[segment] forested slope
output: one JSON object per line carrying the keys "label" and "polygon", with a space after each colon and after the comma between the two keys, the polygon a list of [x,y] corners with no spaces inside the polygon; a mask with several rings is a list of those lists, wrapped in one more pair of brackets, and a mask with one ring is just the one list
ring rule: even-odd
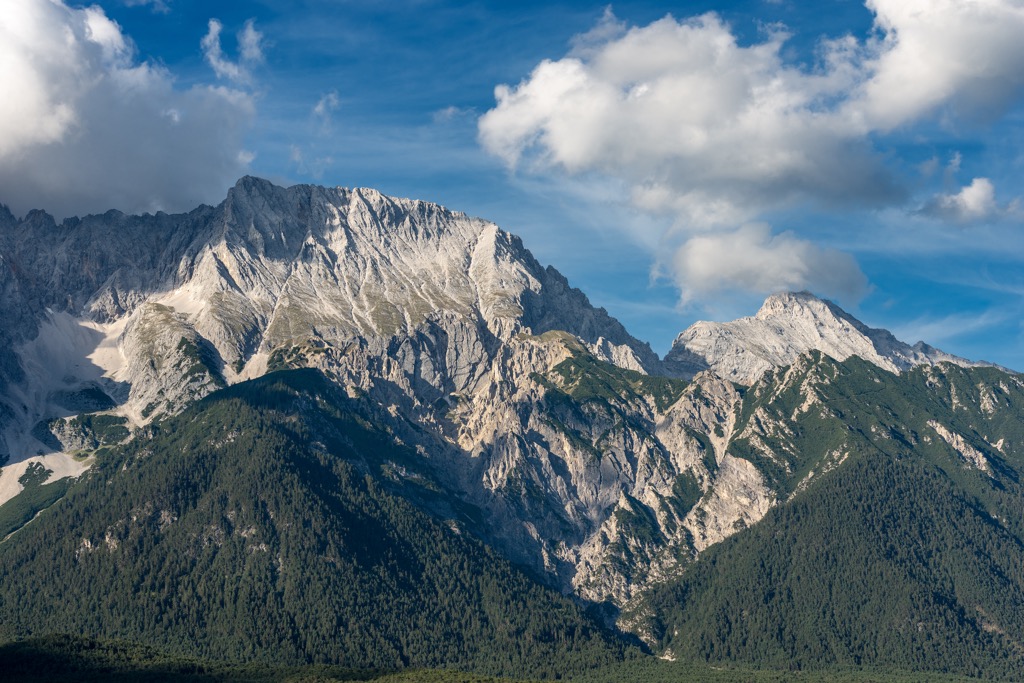
{"label": "forested slope", "polygon": [[346,397],[314,370],[278,372],[215,394],[127,446],[102,452],[94,469],[61,500],[0,546],[0,621],[7,636],[69,632],[157,645],[168,651],[236,661],[265,661],[281,664],[331,663],[357,667],[451,666],[504,674],[546,675],[593,666],[619,658],[624,647],[585,616],[573,602],[534,582],[469,534],[473,511],[452,508],[429,473],[429,463],[360,418]]}
{"label": "forested slope", "polygon": [[[746,439],[737,439],[736,450],[756,459],[764,444],[786,457],[762,458],[762,465],[782,491],[793,492],[758,524],[702,554],[679,581],[655,591],[643,604],[657,646],[684,660],[751,663],[772,667],[818,668],[870,666],[922,671],[942,671],[1012,680],[1024,680],[1024,456],[1021,452],[1024,398],[1019,379],[992,369],[922,368],[897,376],[854,358],[842,363],[818,355],[768,381],[752,388],[745,401]],[[780,429],[773,419],[790,416],[788,429]]]}

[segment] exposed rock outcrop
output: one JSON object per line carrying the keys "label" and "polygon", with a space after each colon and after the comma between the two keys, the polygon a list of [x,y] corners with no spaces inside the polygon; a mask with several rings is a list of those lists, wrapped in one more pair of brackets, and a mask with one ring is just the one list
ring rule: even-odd
{"label": "exposed rock outcrop", "polygon": [[[284,368],[316,367],[354,397],[396,439],[416,449],[431,466],[453,508],[476,510],[469,525],[508,557],[550,575],[552,582],[589,600],[623,606],[648,586],[681,572],[697,553],[761,519],[780,496],[760,462],[789,464],[784,419],[767,413],[739,416],[746,402],[786,389],[799,395],[788,419],[816,409],[822,376],[808,377],[823,353],[841,360],[855,354],[892,372],[939,361],[966,362],[923,345],[909,347],[884,330],[869,329],[832,304],[806,293],[773,295],[756,316],[729,323],[699,323],[682,333],[664,362],[552,268],[543,268],[516,237],[487,222],[425,202],[392,198],[372,190],[300,186],[281,188],[256,178],[242,178],[221,204],[180,215],[128,216],[115,212],[57,223],[37,211],[19,221],[0,209],[0,296],[7,325],[0,329],[0,458],[9,453],[13,461],[0,475],[0,504],[18,492],[17,478],[30,461],[72,463],[61,471],[79,474],[89,450],[110,443],[223,387]],[[982,460],[936,427],[937,433],[979,468]],[[72,416],[99,412],[104,419],[88,422]],[[748,456],[734,448],[741,436]]]}
{"label": "exposed rock outcrop", "polygon": [[810,351],[819,351],[839,361],[855,355],[893,372],[900,372],[917,365],[949,362],[966,366],[985,365],[951,355],[920,342],[912,346],[898,340],[888,331],[868,327],[830,301],[820,299],[807,292],[787,293],[771,295],[755,316],[724,323],[698,321],[679,335],[665,359],[666,365],[682,376],[709,368],[723,378],[750,385],[768,369],[792,364],[799,356]]}

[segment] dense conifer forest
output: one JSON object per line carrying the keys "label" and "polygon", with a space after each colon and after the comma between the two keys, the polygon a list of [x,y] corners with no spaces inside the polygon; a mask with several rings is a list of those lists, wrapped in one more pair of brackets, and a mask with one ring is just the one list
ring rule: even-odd
{"label": "dense conifer forest", "polygon": [[[61,636],[51,636],[0,645],[0,669],[8,683],[32,683],[59,680],[71,683],[278,683],[327,683],[335,681],[371,681],[375,683],[534,683],[525,679],[500,678],[452,669],[408,669],[400,671],[361,670],[319,665],[295,666],[226,663],[167,653],[151,647],[128,643]],[[576,674],[566,679],[583,683],[965,683],[978,679],[929,673],[850,671],[777,671],[668,662],[650,657],[630,656],[623,662]]]}
{"label": "dense conifer forest", "polygon": [[[656,588],[630,607],[624,617],[649,637],[649,647],[679,662],[661,661],[591,617],[582,607],[503,559],[478,538],[480,511],[457,501],[423,455],[413,451],[316,370],[286,370],[217,392],[125,445],[98,448],[96,464],[78,484],[57,489],[36,469],[26,473],[24,499],[4,508],[7,538],[0,546],[0,661],[25,679],[118,680],[298,680],[484,681],[487,676],[604,681],[896,682],[1024,679],[1024,468],[1017,451],[992,444],[1024,444],[1024,391],[994,369],[919,368],[898,376],[854,358],[841,363],[814,353],[795,366],[774,371],[745,391],[730,452],[755,461],[781,497],[763,520],[702,553],[677,579]],[[967,437],[985,460],[972,463],[933,429],[935,419]],[[756,438],[782,457],[765,460]]]}
{"label": "dense conifer forest", "polygon": [[[679,581],[654,591],[643,604],[660,645],[681,659],[811,669],[872,666],[1017,680],[1024,680],[1024,464],[1011,449],[1005,454],[986,443],[1022,443],[1024,423],[1011,417],[1024,406],[1020,389],[1001,382],[996,370],[943,367],[941,371],[919,368],[898,377],[854,357],[843,363],[820,356],[804,370],[831,378],[822,410],[812,409],[796,421],[777,452],[793,454],[789,462],[773,463],[780,488],[795,492],[753,527],[706,551]],[[748,396],[743,419],[767,419],[774,415],[794,415],[804,399],[797,391],[761,393],[755,385]],[[937,416],[985,448],[987,470],[971,465],[933,433],[927,422]],[[971,393],[1002,385],[991,399],[1008,410],[971,411]],[[824,455],[842,448],[843,463],[830,469]],[[735,448],[755,456],[749,445],[739,440]],[[805,377],[797,377],[790,386],[801,386]]]}
{"label": "dense conifer forest", "polygon": [[[349,399],[314,370],[282,372],[223,391],[153,428],[150,437],[104,453],[86,479],[17,534],[17,542],[0,544],[0,622],[6,638],[47,633],[78,634],[146,643],[170,652],[233,661],[298,665],[320,663],[380,669],[445,665],[488,673],[547,676],[589,668],[621,658],[626,646],[585,615],[573,601],[537,583],[459,527],[457,509],[447,521],[427,514],[408,500],[428,498],[436,487],[426,474],[389,480],[381,472],[415,466],[415,457],[346,408]],[[395,487],[417,487],[405,496],[395,495]]]}

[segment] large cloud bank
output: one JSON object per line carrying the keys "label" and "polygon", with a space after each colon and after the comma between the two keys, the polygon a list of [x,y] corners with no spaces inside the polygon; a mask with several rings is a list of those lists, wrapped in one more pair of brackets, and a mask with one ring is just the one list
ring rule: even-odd
{"label": "large cloud bank", "polygon": [[[785,30],[774,29],[759,43],[743,46],[715,13],[680,21],[670,16],[644,27],[628,28],[608,13],[600,26],[577,40],[574,50],[563,59],[543,61],[521,84],[496,88],[497,105],[479,120],[479,137],[485,148],[514,167],[576,174],[597,172],[621,179],[630,189],[630,200],[641,209],[675,215],[675,226],[665,234],[667,257],[661,259],[680,285],[684,300],[721,289],[736,288],[758,291],[805,288],[840,297],[856,297],[866,282],[853,259],[788,233],[772,236],[764,225],[746,225],[769,211],[806,201],[828,209],[838,206],[875,207],[899,205],[909,197],[904,181],[890,171],[878,140],[939,116],[977,120],[997,116],[1024,90],[1024,4],[1018,0],[867,0],[876,22],[873,36],[861,41],[850,36],[820,43],[818,63],[812,68],[791,65],[784,57]],[[978,183],[958,196],[936,199],[935,206],[961,217],[983,212],[991,201],[992,186]]]}
{"label": "large cloud bank", "polygon": [[[226,187],[245,171],[250,158],[241,144],[255,111],[250,93],[234,87],[200,85],[180,90],[169,72],[160,66],[137,60],[133,44],[99,7],[71,8],[59,0],[5,0],[0,15],[0,68],[4,81],[4,97],[0,98],[0,200],[18,214],[40,207],[60,216],[116,209],[127,211],[187,210],[202,202],[219,201]],[[247,27],[249,56],[258,53],[251,25]],[[222,66],[228,64],[217,50]]]}

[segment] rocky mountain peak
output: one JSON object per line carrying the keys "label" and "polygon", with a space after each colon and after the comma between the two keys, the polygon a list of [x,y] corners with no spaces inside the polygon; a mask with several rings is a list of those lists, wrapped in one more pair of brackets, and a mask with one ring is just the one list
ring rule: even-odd
{"label": "rocky mountain peak", "polygon": [[[954,358],[926,345],[909,346],[806,291],[769,296],[756,315],[727,323],[699,322],[681,334],[664,363],[551,267],[541,266],[518,238],[493,224],[428,202],[390,197],[371,189],[299,185],[287,188],[246,176],[217,207],[203,206],[187,214],[130,216],[115,212],[64,221],[57,227],[44,213],[29,214],[0,237],[0,440],[0,505],[21,493],[29,466],[59,478],[79,476],[102,449],[134,437],[144,448],[154,420],[167,419],[215,391],[244,392],[266,373],[299,369],[303,386],[316,375],[333,388],[304,395],[304,407],[331,405],[381,429],[401,450],[383,450],[388,461],[359,463],[380,473],[457,534],[478,534],[502,553],[584,599],[624,606],[658,583],[679,575],[696,555],[758,521],[797,487],[845,461],[849,449],[837,442],[820,454],[799,441],[791,421],[831,417],[826,388],[841,369],[832,360],[857,355],[892,372]],[[1012,436],[970,442],[964,429],[938,421],[927,430],[979,470],[991,451],[1003,452]],[[319,450],[338,436],[319,418],[308,420],[310,443]],[[1009,382],[973,401],[989,412],[1000,410],[1012,390]],[[850,365],[883,383],[922,377],[920,372],[897,377],[856,362]],[[952,404],[964,405],[971,382],[948,390]],[[211,450],[236,438],[216,432]],[[747,392],[735,386],[762,378]],[[692,382],[657,375],[691,375]]]}
{"label": "rocky mountain peak", "polygon": [[[424,201],[390,197],[371,189],[300,185],[284,188],[255,177],[241,178],[218,207],[202,206],[187,214],[129,216],[117,212],[69,219],[58,226],[33,213],[0,236],[0,285],[0,312],[10,323],[0,329],[0,465],[0,504],[21,491],[20,477],[33,462],[61,475],[78,476],[89,464],[74,454],[97,439],[75,421],[80,414],[101,412],[101,419],[138,434],[147,423],[174,415],[214,391],[278,370],[306,367],[321,371],[406,442],[429,454],[445,480],[491,515],[503,545],[520,561],[560,567],[559,581],[570,582],[577,566],[603,556],[604,542],[584,558],[573,550],[603,523],[622,491],[644,499],[650,480],[660,493],[671,491],[675,465],[661,463],[659,447],[629,427],[611,444],[607,424],[655,426],[655,410],[664,410],[679,388],[651,375],[661,367],[657,356],[553,268],[542,266],[518,238],[492,223]],[[622,407],[627,419],[610,412],[594,422],[605,440],[602,473],[591,471],[594,447],[575,446],[564,429],[590,431],[590,420],[575,413],[547,416],[546,392],[556,395],[563,373],[603,362],[610,386],[648,387]],[[666,441],[685,444],[686,460],[700,460],[700,443],[687,436],[685,415],[668,427]],[[527,482],[548,492],[544,508],[532,510]],[[638,483],[630,449],[634,441],[645,445]]]}
{"label": "rocky mountain peak", "polygon": [[[0,395],[0,450],[16,458],[46,450],[27,435],[39,422],[67,415],[49,396],[106,382],[124,413],[137,421],[176,411],[216,385],[259,376],[281,354],[304,354],[314,347],[342,349],[361,344],[387,364],[399,350],[406,355],[394,372],[428,377],[420,387],[434,398],[472,385],[508,340],[516,336],[563,329],[591,347],[599,357],[643,372],[658,367],[658,357],[554,270],[540,265],[518,239],[486,221],[422,201],[389,197],[373,189],[298,185],[286,188],[249,175],[239,180],[218,207],[200,207],[187,214],[129,216],[118,212],[68,219],[58,226],[45,212],[31,212],[0,237],[2,311],[7,321],[0,342],[12,352],[0,360],[0,381],[28,382],[18,390],[31,398]],[[60,365],[38,351],[53,347],[82,360],[81,371],[51,376],[46,369]],[[159,368],[178,368],[203,381],[186,381]]]}
{"label": "rocky mountain peak", "polygon": [[819,298],[807,290],[798,292],[781,292],[773,294],[766,298],[764,302],[754,317],[759,320],[768,320],[776,318],[787,318],[792,319],[809,318],[825,321],[844,321],[863,327],[861,323],[830,301]]}
{"label": "rocky mountain peak", "polygon": [[666,358],[667,365],[679,374],[692,374],[704,369],[711,369],[721,376],[743,384],[751,384],[769,369],[791,364],[801,355],[810,351],[819,351],[841,361],[854,354],[896,374],[916,365],[949,362],[964,365],[977,365],[922,343],[911,346],[897,339],[887,330],[868,327],[834,303],[817,297],[809,291],[776,293],[767,298],[756,315],[725,323],[699,321],[678,336]]}

